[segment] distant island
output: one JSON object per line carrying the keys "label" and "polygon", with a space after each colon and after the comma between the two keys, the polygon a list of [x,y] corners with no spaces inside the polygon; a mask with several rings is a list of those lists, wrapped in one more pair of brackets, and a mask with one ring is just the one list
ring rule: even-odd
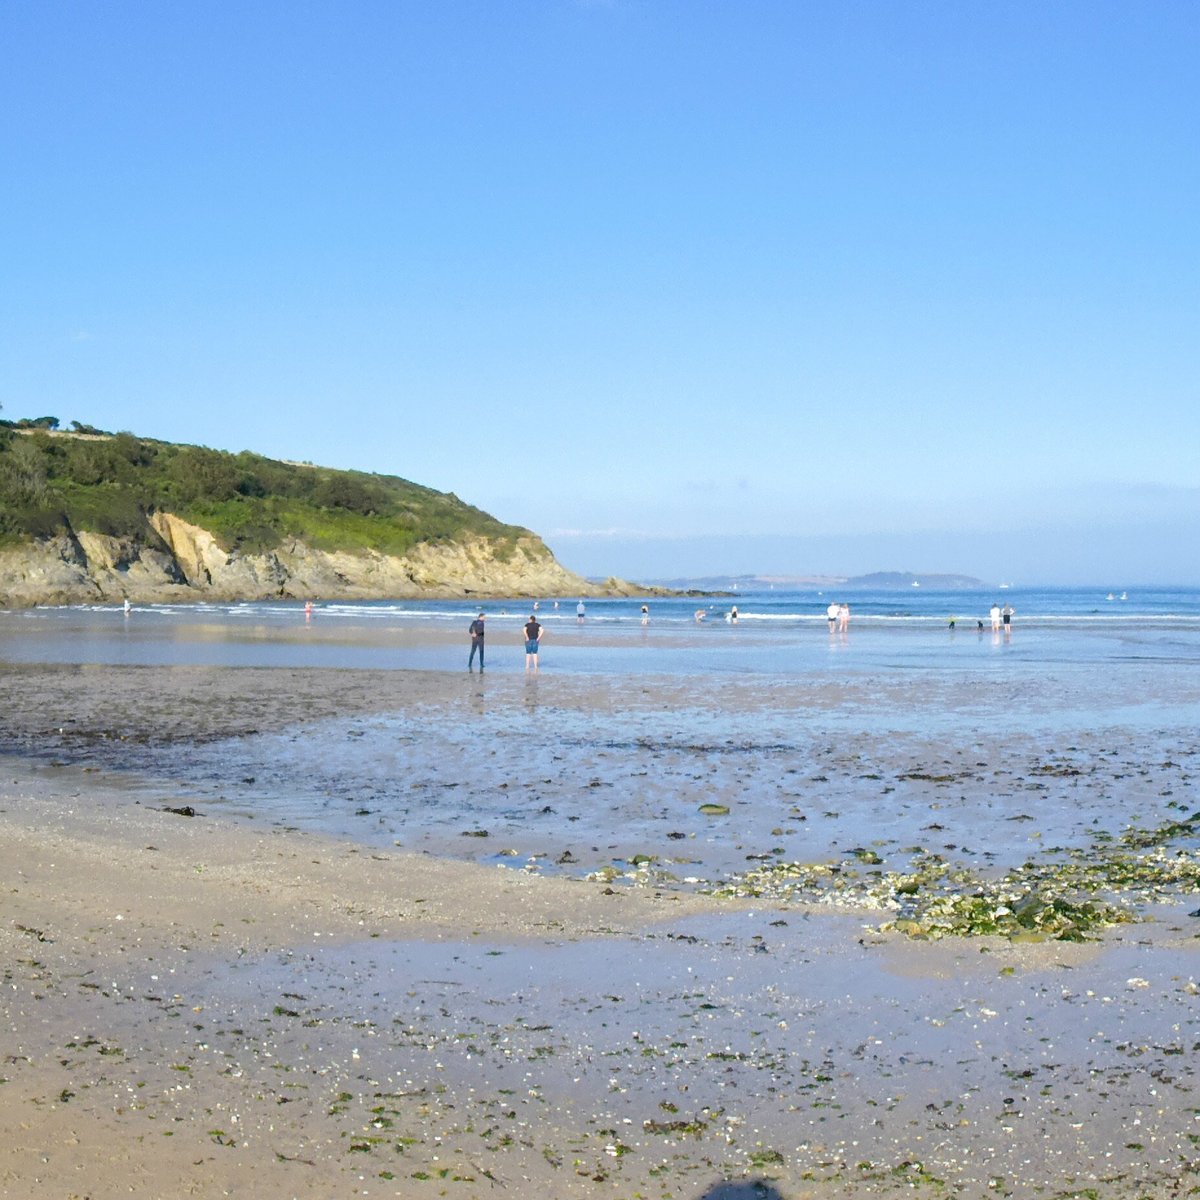
{"label": "distant island", "polygon": [[848,578],[843,586],[880,589],[921,587],[933,590],[969,590],[990,587],[987,583],[973,577],[959,574],[936,574],[897,572],[877,572]]}
{"label": "distant island", "polygon": [[73,430],[60,430],[54,417],[0,422],[0,606],[135,600],[176,602],[200,599],[333,599],[640,594],[644,589],[614,578],[595,584],[563,568],[536,533],[501,521],[457,498],[397,477],[276,460],[248,451],[234,453],[102,430],[73,421]]}
{"label": "distant island", "polygon": [[858,576],[806,575],[726,575],[667,579],[655,581],[661,586],[675,590],[683,590],[727,593],[768,591],[772,590],[885,589],[907,590],[916,587],[932,590],[967,590],[988,588],[988,583],[970,576],[957,574],[910,572],[876,572]]}

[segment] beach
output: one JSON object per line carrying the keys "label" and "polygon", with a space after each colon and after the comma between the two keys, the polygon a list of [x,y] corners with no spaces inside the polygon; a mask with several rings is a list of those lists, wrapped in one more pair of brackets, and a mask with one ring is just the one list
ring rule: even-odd
{"label": "beach", "polygon": [[[1037,860],[1040,888],[1135,828],[1147,852],[1194,860],[1195,758],[1187,728],[1197,697],[1188,675],[1125,669],[1119,700],[1069,704],[1052,681],[973,701],[971,679],[746,679],[487,677],[436,672],[41,664],[6,667],[0,697],[9,715],[0,803],[6,1048],[0,1072],[0,1195],[43,1197],[180,1195],[453,1195],[858,1197],[870,1195],[1177,1196],[1199,1185],[1200,1104],[1196,1095],[1198,899],[1183,887],[1126,887],[1132,922],[1099,925],[1078,942],[1043,936],[909,936],[878,895],[893,869],[917,877],[934,851],[981,889]],[[822,865],[821,882],[789,874],[793,863]],[[987,717],[999,700],[1012,721]]]}

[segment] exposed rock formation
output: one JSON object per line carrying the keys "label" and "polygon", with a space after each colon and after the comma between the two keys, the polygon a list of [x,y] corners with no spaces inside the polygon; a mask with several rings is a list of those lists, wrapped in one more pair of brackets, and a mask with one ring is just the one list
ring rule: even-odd
{"label": "exposed rock formation", "polygon": [[497,558],[493,542],[483,536],[446,544],[420,543],[404,556],[322,551],[293,540],[266,554],[246,555],[225,551],[210,532],[160,511],[149,518],[161,545],[85,532],[0,549],[0,604],[10,607],[130,600],[145,602],[191,602],[204,599],[249,600],[283,597],[299,599],[372,599],[437,597],[637,594],[637,587],[614,579],[594,585],[562,567],[537,537],[520,538],[511,552]]}

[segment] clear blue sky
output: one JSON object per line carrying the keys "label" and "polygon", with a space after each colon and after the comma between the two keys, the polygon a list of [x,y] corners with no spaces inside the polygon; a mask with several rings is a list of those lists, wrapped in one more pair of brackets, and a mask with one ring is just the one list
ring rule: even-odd
{"label": "clear blue sky", "polygon": [[959,571],[1012,582],[1200,582],[1200,3],[607,0],[136,3],[9,0],[0,9],[0,400],[6,417],[46,415],[168,439],[403,475],[541,532],[569,567],[638,577],[735,572]]}

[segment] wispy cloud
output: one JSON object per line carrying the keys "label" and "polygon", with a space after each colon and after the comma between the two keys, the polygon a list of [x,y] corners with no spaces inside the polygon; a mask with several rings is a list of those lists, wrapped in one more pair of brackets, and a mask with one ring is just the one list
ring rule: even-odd
{"label": "wispy cloud", "polygon": [[91,331],[81,329],[74,332],[71,336],[71,341],[76,342],[87,342],[95,340],[95,335]]}

